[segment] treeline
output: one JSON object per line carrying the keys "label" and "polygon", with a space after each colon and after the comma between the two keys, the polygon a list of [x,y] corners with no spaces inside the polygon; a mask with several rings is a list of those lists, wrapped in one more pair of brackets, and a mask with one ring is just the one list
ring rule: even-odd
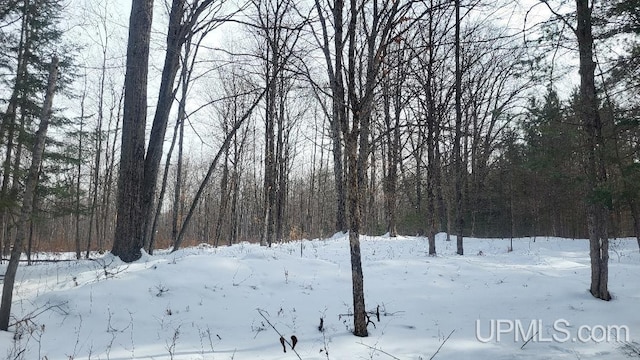
{"label": "treeline", "polygon": [[[183,1],[182,12],[166,12],[156,5],[156,16],[177,32],[154,37],[158,69],[171,62],[170,70],[149,73],[150,85],[166,79],[165,94],[150,86],[149,114],[169,119],[158,173],[144,245],[149,249],[170,247],[181,236],[184,244],[226,245],[248,240],[263,243],[329,236],[349,228],[350,185],[356,184],[361,234],[401,234],[430,236],[439,231],[455,234],[458,215],[465,236],[502,237],[545,235],[588,238],[587,205],[596,201],[610,209],[609,236],[636,236],[640,231],[640,155],[638,151],[638,10],[631,1],[611,1],[594,9],[598,68],[597,84],[602,125],[605,180],[596,192],[590,191],[586,170],[590,151],[580,115],[576,69],[568,58],[575,55],[570,33],[562,33],[562,16],[548,11],[548,19],[536,26],[507,24],[498,14],[510,12],[506,5],[463,2],[459,38],[460,122],[456,122],[456,9],[450,1],[403,2],[396,9],[391,2],[353,2],[360,5],[337,10],[338,1],[253,0],[238,9],[217,1]],[[2,253],[7,254],[13,237],[52,54],[61,55],[59,94],[68,100],[56,102],[31,218],[28,249],[35,251],[75,251],[79,257],[91,250],[110,250],[114,238],[123,111],[126,31],[122,31],[107,1],[62,8],[58,1],[10,0],[0,4],[0,92],[2,123],[0,127],[0,234]],[[216,47],[207,42],[232,33],[239,35]]]}

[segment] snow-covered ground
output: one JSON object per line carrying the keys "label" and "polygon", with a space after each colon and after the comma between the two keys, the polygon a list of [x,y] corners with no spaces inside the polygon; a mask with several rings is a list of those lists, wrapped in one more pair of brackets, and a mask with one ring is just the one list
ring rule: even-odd
{"label": "snow-covered ground", "polygon": [[[12,323],[21,320],[10,332],[0,334],[0,358],[17,359],[426,359],[477,359],[626,359],[640,356],[633,353],[640,348],[640,254],[634,239],[613,240],[611,246],[609,285],[615,300],[608,302],[596,300],[588,292],[590,273],[587,241],[554,238],[514,239],[514,252],[508,252],[509,240],[465,238],[465,256],[455,255],[455,241],[447,242],[443,233],[437,236],[438,257],[428,257],[426,239],[413,237],[361,237],[366,309],[380,312],[380,320],[372,313],[369,337],[359,338],[351,335],[351,277],[348,239],[341,235],[330,239],[285,243],[266,248],[248,244],[217,248],[203,246],[149,256],[129,265],[108,254],[93,260],[41,263],[19,268],[14,298]],[[294,351],[283,352],[279,332],[289,340],[292,334],[299,339]],[[323,318],[323,332],[318,330]]]}

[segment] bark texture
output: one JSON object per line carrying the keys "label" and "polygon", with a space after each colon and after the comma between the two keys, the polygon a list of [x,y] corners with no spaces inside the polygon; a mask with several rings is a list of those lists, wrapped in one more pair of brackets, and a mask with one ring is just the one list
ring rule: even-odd
{"label": "bark texture", "polygon": [[138,260],[142,255],[141,250],[144,243],[144,220],[142,202],[142,188],[144,176],[145,142],[145,131],[147,111],[147,85],[149,54],[150,34],[152,20],[153,0],[133,0],[130,18],[129,37],[127,52],[121,155],[119,170],[117,206],[117,216],[112,253],[125,262],[132,262]]}
{"label": "bark texture", "polygon": [[607,205],[607,174],[605,166],[605,147],[595,82],[595,69],[596,65],[593,59],[592,10],[588,0],[576,0],[577,20],[576,34],[579,48],[580,92],[580,102],[579,113],[586,136],[586,164],[589,192],[587,210],[587,219],[590,247],[591,269],[591,281],[590,292],[594,297],[604,300],[610,300],[611,296],[608,290],[608,225],[609,211]]}

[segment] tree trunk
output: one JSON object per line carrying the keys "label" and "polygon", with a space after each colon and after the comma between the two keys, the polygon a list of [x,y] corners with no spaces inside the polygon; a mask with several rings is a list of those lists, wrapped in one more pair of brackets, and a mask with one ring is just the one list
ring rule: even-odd
{"label": "tree trunk", "polygon": [[[171,143],[167,155],[158,200],[156,205],[156,209],[150,231],[148,243],[145,247],[150,255],[152,255],[155,247],[156,237],[156,232],[162,209],[162,205],[166,192],[169,170],[172,156],[181,123],[179,117],[175,125]],[[172,225],[175,224],[172,220]]]}
{"label": "tree trunk", "polygon": [[273,241],[276,186],[275,134],[276,113],[277,83],[275,73],[280,64],[279,52],[275,44],[276,39],[271,38],[270,27],[273,27],[275,32],[275,25],[267,23],[264,30],[267,41],[266,68],[266,81],[267,85],[265,117],[265,137],[264,160],[264,198],[263,227],[261,241],[261,246],[271,246]]}
{"label": "tree trunk", "polygon": [[462,185],[463,187],[463,166],[461,150],[462,134],[461,84],[462,78],[460,62],[460,0],[455,0],[456,19],[455,51],[455,75],[456,79],[455,84],[456,88],[455,95],[455,108],[456,112],[455,129],[453,149],[455,178],[454,193],[455,221],[455,225],[457,244],[457,255],[464,255],[463,244],[463,227],[464,229]]}
{"label": "tree trunk", "polygon": [[75,241],[76,259],[81,259],[82,250],[81,247],[80,224],[80,199],[82,171],[83,141],[84,111],[84,104],[86,97],[86,90],[83,94],[80,104],[81,111],[78,137],[78,151],[77,174],[75,194]]}
{"label": "tree trunk", "polygon": [[358,145],[358,141],[369,140],[360,134],[362,120],[370,115],[362,113],[363,108],[360,103],[356,91],[356,60],[355,55],[356,45],[356,28],[358,13],[357,0],[350,0],[350,18],[348,26],[349,45],[348,50],[348,74],[347,84],[352,116],[351,129],[345,137],[345,145],[348,162],[347,174],[348,188],[347,196],[349,212],[349,231],[350,253],[352,272],[352,287],[354,322],[354,335],[362,337],[368,337],[366,308],[364,298],[363,276],[359,236],[360,236],[360,205],[362,192],[359,188],[362,176],[359,174],[359,170],[363,169],[364,165],[360,163],[363,159],[362,154],[358,154],[358,151],[364,151],[363,147]]}
{"label": "tree trunk", "polygon": [[[108,226],[110,218],[112,214],[110,205],[111,201],[115,168],[115,159],[117,140],[120,128],[117,124],[118,124],[121,114],[124,95],[124,91],[121,91],[120,94],[116,113],[114,114],[112,108],[109,120],[108,129],[111,129],[112,123],[115,123],[115,127],[112,141],[109,146],[109,138],[107,138],[107,148],[111,147],[105,154],[105,184],[101,201],[103,210],[101,219],[103,232],[102,233],[102,237],[98,239],[98,251],[104,251],[107,238],[107,228],[113,228]],[[109,130],[106,134],[110,134]]]}
{"label": "tree trunk", "polygon": [[[401,94],[399,77],[402,75],[397,74],[393,97],[394,111],[393,120],[391,112],[392,99],[390,77],[386,76],[382,83],[383,87],[382,91],[384,111],[385,135],[387,147],[386,166],[387,170],[384,179],[385,212],[387,225],[387,232],[390,237],[397,237],[397,186],[398,166],[400,147],[400,110],[399,105],[401,101]],[[398,69],[402,68],[398,65]]]}
{"label": "tree trunk", "polygon": [[48,84],[38,130],[36,133],[34,149],[33,148],[32,160],[27,177],[22,207],[18,224],[16,236],[11,253],[11,257],[6,271],[3,285],[3,289],[0,307],[0,330],[4,331],[8,330],[13,291],[18,265],[22,251],[23,244],[28,232],[29,224],[32,213],[36,187],[38,183],[39,173],[46,140],[46,135],[51,115],[52,102],[55,91],[58,74],[58,58],[54,56],[52,60],[48,80]]}
{"label": "tree trunk", "polygon": [[[346,211],[347,195],[345,169],[343,147],[343,136],[346,132],[347,121],[343,75],[343,67],[342,56],[332,56],[327,23],[319,0],[315,0],[315,3],[322,29],[323,41],[321,45],[327,66],[327,70],[331,92],[332,113],[330,115],[330,122],[333,162],[333,171],[336,196],[336,207],[335,230],[341,232],[347,230],[347,215]],[[344,0],[334,0],[331,8],[335,33],[333,37],[333,43],[336,54],[342,54],[344,50],[343,25],[343,18]]]}
{"label": "tree trunk", "polygon": [[174,188],[172,211],[172,221],[171,242],[176,242],[181,227],[180,223],[183,215],[183,206],[181,205],[181,201],[183,190],[183,163],[184,119],[178,119],[179,123],[178,148],[176,171],[176,176]]}
{"label": "tree trunk", "polygon": [[[103,130],[102,130],[104,118],[104,102],[107,64],[107,53],[109,38],[107,35],[102,48],[102,64],[100,76],[100,80],[98,98],[97,121],[94,133],[95,139],[95,152],[93,178],[93,186],[89,220],[89,227],[87,237],[87,244],[85,258],[89,258],[91,249],[92,231],[93,224],[95,218],[96,238],[96,242],[98,246],[98,250],[101,250],[100,246],[101,242],[100,211],[98,211],[98,195],[100,187],[100,179],[101,163],[103,147]],[[103,206],[102,211],[108,211]]]}
{"label": "tree trunk", "polygon": [[[426,103],[427,139],[427,171],[428,175],[427,180],[427,222],[428,252],[431,257],[437,255],[435,238],[436,230],[436,188],[439,178],[436,174],[438,170],[439,165],[436,161],[436,154],[438,146],[437,130],[438,126],[435,111],[435,99],[432,90],[434,73],[433,66],[435,61],[434,56],[434,49],[430,47],[427,64],[426,95],[427,105]],[[434,42],[433,36],[434,30],[433,20],[431,16],[429,20],[428,36],[429,44]]]}
{"label": "tree trunk", "polygon": [[174,241],[172,252],[174,252],[178,250],[183,242],[187,227],[188,227],[206,187],[215,169],[222,154],[229,145],[238,130],[244,122],[252,113],[266,93],[268,86],[263,91],[253,102],[242,117],[238,119],[226,136],[221,146],[210,165],[207,172],[198,189],[183,222],[177,237]]}
{"label": "tree trunk", "polygon": [[352,135],[347,141],[348,169],[348,186],[349,222],[349,236],[352,279],[353,310],[354,318],[354,335],[362,337],[368,336],[365,302],[364,298],[363,275],[361,260],[360,239],[360,200],[361,192],[358,188],[359,180],[358,182],[357,165],[358,160],[357,147],[357,137]]}
{"label": "tree trunk", "polygon": [[222,236],[222,228],[226,218],[227,212],[227,208],[229,201],[230,197],[229,174],[229,147],[226,148],[223,163],[222,177],[220,181],[220,187],[221,197],[219,211],[214,233],[214,246],[218,248],[220,240]]}
{"label": "tree trunk", "polygon": [[122,130],[122,141],[118,183],[117,218],[112,254],[119,257],[123,262],[132,262],[138,260],[142,255],[141,250],[144,244],[144,229],[145,225],[142,201],[142,190],[144,175],[145,143],[145,130],[147,111],[147,84],[150,36],[153,8],[153,0],[133,0],[130,18],[129,35],[125,81],[124,112]]}
{"label": "tree trunk", "polygon": [[142,187],[142,208],[144,219],[144,235],[145,243],[148,243],[148,236],[153,217],[153,206],[164,141],[169,117],[175,95],[174,84],[180,64],[181,48],[185,42],[187,26],[183,22],[186,0],[173,0],[169,17],[169,26],[166,43],[165,59],[161,79],[156,111],[154,117],[144,164],[144,175]]}
{"label": "tree trunk", "polygon": [[607,176],[605,166],[605,145],[602,133],[602,124],[599,113],[599,108],[595,83],[595,63],[593,59],[593,44],[591,8],[588,0],[576,0],[576,10],[577,20],[576,35],[578,40],[580,68],[580,98],[579,115],[586,133],[587,156],[586,163],[589,197],[587,207],[587,218],[590,246],[591,268],[591,281],[590,292],[595,297],[607,301],[612,298],[608,290],[608,224],[609,210],[607,206]]}

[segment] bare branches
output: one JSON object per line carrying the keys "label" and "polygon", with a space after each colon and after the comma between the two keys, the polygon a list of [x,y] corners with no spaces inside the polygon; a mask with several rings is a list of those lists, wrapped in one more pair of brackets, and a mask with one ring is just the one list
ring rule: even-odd
{"label": "bare branches", "polygon": [[280,337],[280,341],[282,344],[286,353],[286,349],[285,344],[288,344],[299,359],[302,360],[301,356],[298,353],[295,349],[295,343],[297,343],[297,338],[294,336],[291,337],[291,342],[281,333],[277,329],[269,320],[265,315],[265,311],[261,309],[256,309],[257,311],[261,316],[269,325]]}
{"label": "bare branches", "polygon": [[450,332],[450,333],[444,340],[433,355],[431,356],[429,360],[433,360],[435,357],[439,352],[444,345],[449,339],[451,336],[455,331],[455,329]]}
{"label": "bare branches", "polygon": [[[560,13],[549,4],[548,0],[540,0],[541,3],[545,5],[548,9],[556,18],[564,23],[566,27],[572,30],[575,34],[577,30],[569,20],[567,14],[562,14]],[[528,10],[527,15],[529,12]]]}
{"label": "bare branches", "polygon": [[35,309],[31,312],[27,314],[21,319],[9,324],[9,328],[15,326],[21,323],[25,323],[25,324],[29,323],[35,326],[37,325],[34,320],[40,315],[44,313],[49,311],[56,310],[62,314],[67,315],[69,310],[65,306],[69,303],[67,301],[60,303],[56,303],[54,304],[50,302],[45,303],[44,305],[40,307]]}

